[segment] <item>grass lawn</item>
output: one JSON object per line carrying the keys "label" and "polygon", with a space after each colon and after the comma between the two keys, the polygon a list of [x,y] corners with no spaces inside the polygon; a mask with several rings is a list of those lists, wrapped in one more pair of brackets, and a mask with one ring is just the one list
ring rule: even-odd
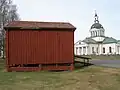
{"label": "grass lawn", "polygon": [[45,71],[39,72],[6,72],[4,68],[4,62],[2,61],[0,61],[0,90],[120,90],[120,69],[112,68],[108,68],[93,66],[86,67],[84,68],[80,68],[79,65],[76,65],[76,69],[75,70],[71,72],[72,71],[56,72],[50,72]]}

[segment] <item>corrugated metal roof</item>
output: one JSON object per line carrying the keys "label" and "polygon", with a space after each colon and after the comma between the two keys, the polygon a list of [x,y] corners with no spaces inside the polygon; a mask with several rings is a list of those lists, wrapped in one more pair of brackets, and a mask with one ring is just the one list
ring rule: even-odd
{"label": "corrugated metal roof", "polygon": [[63,29],[61,28],[68,29],[75,29],[73,30],[77,29],[71,24],[66,22],[45,22],[31,21],[15,21],[11,22],[4,27],[5,29],[9,28],[13,28],[26,29],[38,29],[45,28],[43,29],[48,28],[58,28]]}

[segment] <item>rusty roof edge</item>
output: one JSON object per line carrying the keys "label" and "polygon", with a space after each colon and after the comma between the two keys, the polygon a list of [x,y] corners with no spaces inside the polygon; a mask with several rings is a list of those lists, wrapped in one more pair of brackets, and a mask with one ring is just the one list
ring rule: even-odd
{"label": "rusty roof edge", "polygon": [[75,27],[71,28],[66,27],[68,28],[63,28],[51,27],[4,27],[5,30],[12,29],[17,29],[24,30],[24,29],[28,30],[29,29],[34,30],[47,29],[70,29],[74,31],[77,29]]}
{"label": "rusty roof edge", "polygon": [[10,29],[20,29],[22,27],[12,27],[4,26],[4,28],[5,30]]}
{"label": "rusty roof edge", "polygon": [[[63,22],[61,23],[66,23],[70,26],[68,27],[64,27],[66,26],[60,27],[38,27],[40,26],[33,27],[29,27],[15,26],[9,26],[9,24],[5,26],[4,25],[4,29],[71,29],[76,30],[76,27],[69,22]],[[58,22],[53,22],[56,23],[60,23]],[[45,23],[47,22],[42,22]],[[21,20],[20,22],[22,22]],[[51,23],[53,23],[52,21]],[[24,21],[23,20],[23,22],[24,22]],[[29,21],[28,20],[28,22],[29,22]],[[49,23],[50,23],[50,22],[49,21]]]}

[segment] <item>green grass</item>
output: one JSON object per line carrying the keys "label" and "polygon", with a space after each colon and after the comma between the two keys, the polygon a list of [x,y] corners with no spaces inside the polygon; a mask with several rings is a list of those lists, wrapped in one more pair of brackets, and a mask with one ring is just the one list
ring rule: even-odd
{"label": "green grass", "polygon": [[83,68],[80,68],[81,64],[76,64],[76,69],[73,71],[54,72],[47,71],[35,72],[6,72],[4,66],[4,62],[2,61],[0,61],[0,90],[120,90],[120,69],[110,68],[99,67],[95,66],[91,66]]}

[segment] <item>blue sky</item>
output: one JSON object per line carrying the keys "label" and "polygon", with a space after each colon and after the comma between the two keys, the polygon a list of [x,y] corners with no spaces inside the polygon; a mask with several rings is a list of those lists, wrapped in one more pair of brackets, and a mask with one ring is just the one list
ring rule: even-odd
{"label": "blue sky", "polygon": [[46,21],[63,22],[69,22],[75,26],[77,28],[75,32],[75,42],[79,40],[82,40],[89,35],[89,30],[91,26],[94,22],[94,10],[96,10],[99,17],[99,20],[105,29],[105,35],[111,37],[118,39],[120,39],[120,33],[119,35],[120,29],[120,10],[119,12],[120,6],[120,1],[118,0],[13,0],[13,3],[17,5],[19,15],[20,15],[21,20],[36,21]]}

